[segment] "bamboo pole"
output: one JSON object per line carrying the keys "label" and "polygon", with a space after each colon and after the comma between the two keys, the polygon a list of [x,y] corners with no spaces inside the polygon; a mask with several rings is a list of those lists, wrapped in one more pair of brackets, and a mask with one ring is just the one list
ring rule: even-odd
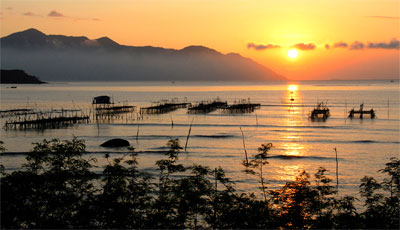
{"label": "bamboo pole", "polygon": [[246,162],[246,167],[248,164],[248,157],[246,148],[245,144],[245,140],[243,132],[241,126],[240,128],[240,132],[241,130],[243,144],[245,156]]}
{"label": "bamboo pole", "polygon": [[172,117],[172,115],[170,113],[171,125],[172,129],[174,127],[174,123]]}
{"label": "bamboo pole", "polygon": [[185,147],[184,151],[186,151],[188,142],[190,135],[192,127],[192,126],[194,119],[195,118],[193,118],[190,125],[188,133],[186,140]]}
{"label": "bamboo pole", "polygon": [[255,114],[256,122],[256,126],[258,126],[258,117],[256,112]]}
{"label": "bamboo pole", "polygon": [[345,100],[345,115],[344,113],[345,125],[347,121],[347,100]]}
{"label": "bamboo pole", "polygon": [[138,140],[139,132],[139,124],[137,121],[137,127],[136,140]]}
{"label": "bamboo pole", "polygon": [[388,120],[389,118],[389,100],[387,101],[388,115]]}
{"label": "bamboo pole", "polygon": [[336,155],[336,172],[337,184],[336,188],[337,186],[337,190],[338,190],[339,182],[338,167],[338,161],[337,148],[336,147],[334,148]]}

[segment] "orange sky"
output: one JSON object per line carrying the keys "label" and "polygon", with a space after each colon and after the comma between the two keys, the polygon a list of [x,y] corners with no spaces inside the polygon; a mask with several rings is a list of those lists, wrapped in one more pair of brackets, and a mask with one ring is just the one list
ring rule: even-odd
{"label": "orange sky", "polygon": [[[348,79],[399,78],[399,60],[400,54],[398,46],[389,46],[393,38],[397,44],[400,37],[400,0],[337,0],[333,1],[317,0],[282,0],[278,1],[256,0],[90,0],[1,0],[1,37],[30,28],[35,28],[47,34],[60,34],[93,38],[107,36],[121,44],[140,46],[148,45],[179,49],[189,45],[203,45],[217,50],[223,53],[236,52],[252,59],[293,80],[306,79]],[[294,59],[288,58],[287,52],[290,47],[299,43],[312,44],[316,47],[311,50],[299,50],[299,56]],[[348,48],[332,48],[333,44],[343,42],[349,45],[356,41],[362,42],[366,48],[359,50],[352,50]],[[257,50],[248,47],[249,42],[258,45],[275,45],[281,48]],[[377,44],[376,48],[368,48],[369,43]],[[326,50],[325,44],[329,44],[331,48]]]}

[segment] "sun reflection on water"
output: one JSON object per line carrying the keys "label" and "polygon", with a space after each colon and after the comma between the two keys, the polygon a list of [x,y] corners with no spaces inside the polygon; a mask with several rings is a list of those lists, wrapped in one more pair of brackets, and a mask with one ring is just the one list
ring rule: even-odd
{"label": "sun reflection on water", "polygon": [[283,181],[294,181],[297,175],[304,169],[304,165],[286,165],[284,166],[280,166],[278,170],[277,171],[280,176],[279,179]]}
{"label": "sun reflection on water", "polygon": [[[287,143],[283,143],[281,147],[282,148],[285,150],[285,155],[292,156],[300,156],[304,155],[303,150],[306,148],[301,143],[297,143],[289,142]],[[301,137],[296,137],[296,139],[299,139]]]}
{"label": "sun reflection on water", "polygon": [[[287,113],[282,120],[282,124],[284,129],[280,136],[281,143],[278,147],[281,151],[282,155],[290,157],[304,156],[307,147],[302,141],[305,135],[301,132],[298,132],[299,128],[296,126],[302,126],[307,120],[304,119],[303,103],[300,91],[298,85],[287,85],[287,90],[284,94],[284,104],[286,105],[286,109]],[[291,181],[295,180],[296,175],[305,167],[296,160],[290,160],[286,161],[277,169],[278,176],[280,180],[287,181]]]}

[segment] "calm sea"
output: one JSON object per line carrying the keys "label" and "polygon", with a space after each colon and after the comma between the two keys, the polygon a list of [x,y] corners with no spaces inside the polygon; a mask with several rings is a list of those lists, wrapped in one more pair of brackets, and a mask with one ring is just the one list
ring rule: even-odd
{"label": "calm sea", "polygon": [[[8,170],[18,169],[24,161],[24,152],[30,151],[33,142],[55,138],[70,139],[74,136],[85,140],[87,146],[88,156],[99,158],[97,163],[100,167],[108,162],[102,158],[106,152],[111,152],[111,156],[118,157],[124,155],[125,149],[105,149],[98,145],[111,138],[121,138],[129,140],[139,153],[139,166],[153,173],[155,161],[164,157],[161,152],[170,138],[178,138],[184,147],[190,124],[193,122],[187,150],[181,154],[180,161],[185,164],[202,164],[212,168],[221,166],[230,178],[235,181],[239,190],[258,192],[257,178],[242,172],[245,168],[240,164],[244,158],[244,150],[240,128],[242,128],[248,155],[254,155],[261,144],[269,142],[273,144],[265,175],[269,188],[277,188],[294,179],[296,174],[303,169],[312,174],[321,166],[327,168],[331,177],[335,179],[336,161],[334,147],[338,152],[340,192],[349,195],[357,193],[361,178],[366,175],[382,178],[378,172],[391,157],[399,157],[400,137],[400,102],[399,81],[389,81],[317,81],[282,83],[173,82],[95,82],[54,83],[43,85],[20,85],[13,89],[8,85],[1,85],[1,109],[29,108],[42,109],[82,109],[89,112],[93,97],[101,95],[111,96],[115,102],[122,102],[141,107],[148,106],[157,101],[173,99],[181,101],[195,102],[211,100],[218,98],[229,103],[244,99],[261,104],[261,108],[252,113],[230,115],[216,111],[206,115],[197,115],[187,114],[187,109],[180,109],[170,113],[161,115],[146,115],[138,121],[135,114],[109,123],[97,123],[82,124],[60,129],[47,129],[42,131],[28,130],[1,130],[1,138],[9,154],[1,157],[2,162]],[[308,119],[310,111],[321,101],[326,102],[331,112],[331,117],[325,122],[313,122]],[[373,108],[377,115],[377,119],[346,119],[347,111],[353,108],[358,109],[360,104],[364,104],[365,109]],[[8,118],[3,118],[0,125],[3,126]],[[289,90],[289,85],[296,85]]]}

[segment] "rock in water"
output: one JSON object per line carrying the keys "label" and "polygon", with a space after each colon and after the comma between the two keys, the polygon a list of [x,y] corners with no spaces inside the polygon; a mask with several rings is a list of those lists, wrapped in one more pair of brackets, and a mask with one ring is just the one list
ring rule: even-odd
{"label": "rock in water", "polygon": [[130,146],[129,142],[126,140],[118,138],[114,139],[112,139],[107,141],[100,145],[100,146],[105,147],[125,147]]}

